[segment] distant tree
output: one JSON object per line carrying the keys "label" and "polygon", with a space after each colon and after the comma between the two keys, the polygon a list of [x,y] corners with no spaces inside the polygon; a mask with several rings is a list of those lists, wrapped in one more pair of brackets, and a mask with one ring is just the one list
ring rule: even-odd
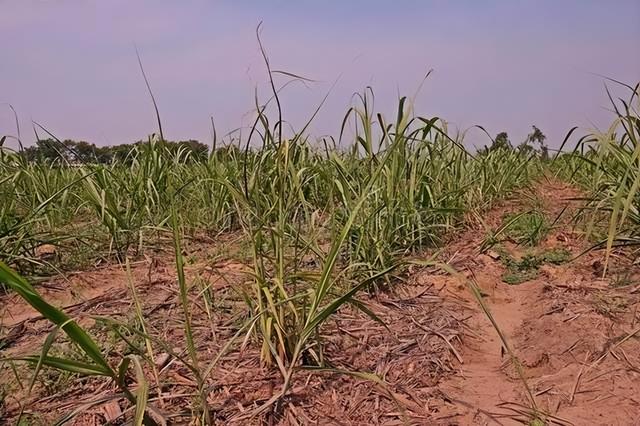
{"label": "distant tree", "polygon": [[509,139],[507,132],[501,132],[497,134],[490,147],[485,149],[485,153],[496,150],[505,149],[509,150],[513,148]]}
{"label": "distant tree", "polygon": [[533,132],[529,136],[530,141],[539,145],[540,152],[543,159],[548,159],[548,148],[545,143],[547,137],[543,134],[541,130],[534,125],[532,126]]}
{"label": "distant tree", "polygon": [[53,139],[45,139],[43,140],[38,140],[34,146],[25,148],[22,154],[29,161],[54,161],[67,158],[64,147],[57,141]]}
{"label": "distant tree", "polygon": [[113,161],[113,153],[111,149],[111,147],[96,147],[95,150],[95,161],[101,164],[107,164]]}
{"label": "distant tree", "polygon": [[519,153],[524,154],[528,156],[531,155],[536,152],[535,148],[526,141],[525,141],[518,145],[517,149]]}
{"label": "distant tree", "polygon": [[38,140],[35,145],[24,149],[23,154],[28,161],[56,162],[55,161],[108,164],[113,161],[130,164],[138,149],[147,147],[151,143],[156,148],[175,156],[179,153],[184,161],[195,162],[207,161],[210,147],[196,140],[172,141],[139,141],[132,143],[122,144],[111,146],[98,147],[94,144],[84,141],[65,140],[61,142],[53,139]]}
{"label": "distant tree", "polygon": [[537,143],[541,146],[543,146],[546,139],[546,137],[542,132],[537,126],[533,125],[532,127],[533,131],[527,137],[528,140],[532,143]]}
{"label": "distant tree", "polygon": [[207,159],[209,152],[209,146],[200,142],[196,140],[189,140],[183,141],[178,142],[178,145],[187,148],[192,154],[195,160],[200,161],[204,161]]}
{"label": "distant tree", "polygon": [[533,125],[532,128],[532,132],[528,134],[524,142],[518,146],[518,150],[526,154],[535,153],[539,153],[542,159],[548,159],[548,148],[545,143],[547,137],[537,126]]}
{"label": "distant tree", "polygon": [[188,161],[204,161],[208,158],[209,148],[207,145],[203,144],[196,140],[187,140],[183,141],[174,142],[170,141],[165,141],[165,146],[173,155],[177,155],[180,152]]}
{"label": "distant tree", "polygon": [[83,141],[76,142],[68,140],[64,141],[65,145],[71,150],[75,161],[84,163],[96,161],[96,146],[87,142]]}
{"label": "distant tree", "polygon": [[136,146],[143,142],[137,142],[132,144],[122,144],[111,146],[105,147],[105,153],[109,155],[112,161],[124,163],[131,163],[131,155]]}
{"label": "distant tree", "polygon": [[226,159],[231,159],[238,156],[242,155],[242,150],[237,145],[233,144],[228,145],[220,146],[215,150],[215,154],[217,158]]}

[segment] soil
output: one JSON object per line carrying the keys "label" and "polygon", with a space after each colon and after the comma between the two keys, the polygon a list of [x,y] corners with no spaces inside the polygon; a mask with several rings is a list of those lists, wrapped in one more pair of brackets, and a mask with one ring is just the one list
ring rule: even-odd
{"label": "soil", "polygon": [[[260,365],[259,348],[252,339],[241,341],[222,357],[210,377],[209,405],[215,424],[324,425],[489,425],[493,424],[640,425],[640,270],[624,252],[613,252],[606,278],[602,278],[604,252],[591,251],[579,257],[590,245],[574,221],[581,195],[576,189],[552,180],[543,180],[533,189],[498,204],[480,218],[469,217],[467,228],[450,237],[438,257],[461,273],[455,276],[436,268],[412,266],[403,280],[384,292],[359,297],[385,324],[381,324],[353,306],[341,309],[323,328],[325,356],[335,370],[325,372],[299,371],[288,395],[272,410],[257,417],[246,416],[280,389],[281,380],[276,368]],[[86,409],[68,423],[79,425],[124,424],[131,412],[112,384],[102,378],[76,378],[45,369],[29,394],[30,368],[15,362],[20,382],[7,362],[0,371],[5,396],[0,415],[6,424],[15,424],[21,416],[35,424],[52,424],[57,418],[84,404]],[[221,245],[193,241],[184,243],[188,257],[187,279],[194,284],[190,297],[193,308],[192,317],[199,357],[204,364],[213,359],[238,330],[248,313],[239,293],[247,280],[245,263],[241,258],[220,260]],[[121,266],[109,265],[48,282],[38,288],[49,301],[63,307],[106,346],[113,360],[127,354],[112,332],[97,317],[107,316],[131,325],[136,319],[126,272]],[[131,265],[132,280],[142,301],[149,332],[181,352],[185,346],[174,264],[169,247]],[[149,373],[150,402],[169,424],[190,424],[195,384],[192,374],[180,361],[156,347],[160,388]],[[52,327],[13,294],[0,297],[0,356],[4,358],[37,353]],[[508,239],[480,254],[488,228],[498,229],[506,214],[530,209],[532,203],[543,209],[552,227],[542,242],[530,248]],[[504,283],[505,255],[517,258],[530,251],[538,253],[564,248],[577,258],[562,264],[543,264],[534,278],[516,286]],[[482,299],[506,341],[506,346],[468,286],[475,285],[481,290]],[[375,373],[385,381],[383,386],[336,370]],[[214,289],[210,307],[205,306],[198,292],[208,284]],[[73,349],[60,338],[58,351],[73,354]]]}
{"label": "soil", "polygon": [[[462,352],[467,362],[459,366],[458,374],[441,381],[438,387],[449,400],[457,403],[453,424],[531,424],[536,415],[523,381],[527,383],[538,411],[537,417],[551,424],[598,425],[640,425],[640,318],[637,313],[638,301],[638,268],[621,257],[616,257],[610,274],[632,277],[627,285],[615,288],[617,281],[601,279],[603,252],[591,252],[563,265],[544,265],[537,278],[519,285],[507,285],[500,280],[505,268],[498,256],[478,255],[476,249],[484,236],[470,229],[447,248],[453,254],[456,268],[466,272],[467,277],[478,285],[484,295],[484,300],[517,359],[512,359],[486,315],[478,309],[468,324],[479,336],[474,339],[466,339]],[[570,220],[578,210],[577,199],[582,196],[575,189],[561,183],[546,181],[536,188],[535,198],[541,201],[548,218],[555,219],[563,212],[555,227],[536,250],[566,249],[576,257],[588,247],[581,234],[572,228]],[[491,213],[486,220],[496,228],[505,211],[522,211],[522,201],[507,203]],[[456,279],[445,277],[448,286],[460,297],[472,303],[471,292]],[[522,365],[522,378],[514,366],[514,361]],[[523,248],[511,246],[508,251],[514,254]]]}

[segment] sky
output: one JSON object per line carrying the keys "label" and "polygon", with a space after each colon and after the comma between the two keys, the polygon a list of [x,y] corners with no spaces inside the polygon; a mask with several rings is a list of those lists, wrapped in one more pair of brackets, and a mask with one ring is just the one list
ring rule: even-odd
{"label": "sky", "polygon": [[[454,132],[480,125],[493,135],[506,130],[514,143],[520,143],[535,124],[548,136],[549,145],[556,148],[572,126],[606,128],[612,117],[602,75],[631,84],[640,82],[640,1],[539,0],[451,1],[374,0],[276,1],[60,0],[56,1],[0,0],[0,135],[17,135],[11,104],[18,113],[22,140],[28,146],[35,140],[32,122],[36,122],[61,139],[85,140],[100,145],[124,143],[146,138],[157,129],[154,111],[136,58],[136,45],[158,105],[166,139],[174,140],[194,139],[210,143],[212,116],[219,135],[250,125],[256,92],[262,101],[270,97],[267,74],[256,37],[256,28],[261,21],[261,36],[272,68],[301,75],[314,82],[290,84],[282,93],[284,119],[295,129],[302,127],[328,92],[329,96],[308,130],[315,137],[339,134],[342,120],[356,93],[371,85],[375,94],[375,108],[392,121],[400,95],[411,97],[416,115],[443,118]],[[464,140],[469,145],[483,146],[488,140],[480,131],[471,129]],[[290,78],[277,74],[277,84],[283,84]],[[418,92],[424,76],[432,68],[432,72]]]}

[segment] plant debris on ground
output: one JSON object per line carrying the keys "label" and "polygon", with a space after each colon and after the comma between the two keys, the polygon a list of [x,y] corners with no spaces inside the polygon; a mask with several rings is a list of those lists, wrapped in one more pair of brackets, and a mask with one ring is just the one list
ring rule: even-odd
{"label": "plant debris on ground", "polygon": [[[0,362],[0,419],[16,425],[309,424],[526,424],[589,425],[633,424],[640,414],[640,316],[640,272],[637,248],[640,244],[640,123],[637,110],[638,86],[632,87],[629,102],[613,102],[616,122],[608,132],[584,136],[572,152],[561,150],[551,159],[539,129],[535,138],[545,150],[512,148],[503,137],[476,153],[466,150],[462,136],[449,133],[445,120],[415,116],[407,98],[400,98],[394,122],[373,111],[373,92],[364,92],[344,117],[339,141],[325,139],[315,146],[304,132],[285,132],[276,83],[269,101],[259,106],[249,135],[214,148],[207,158],[166,142],[161,131],[130,150],[123,161],[71,163],[69,154],[52,161],[38,161],[0,145]],[[60,150],[73,149],[43,129]],[[276,118],[266,114],[269,103],[278,105]],[[275,76],[260,44],[272,84]]]}

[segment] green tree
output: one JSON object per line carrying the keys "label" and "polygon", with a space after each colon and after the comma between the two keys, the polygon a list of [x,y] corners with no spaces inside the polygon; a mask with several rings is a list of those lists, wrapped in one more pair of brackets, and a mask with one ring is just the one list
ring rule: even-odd
{"label": "green tree", "polygon": [[527,154],[534,153],[539,153],[543,159],[548,159],[548,148],[545,143],[547,137],[537,126],[533,125],[532,128],[532,132],[528,134],[524,142],[517,147],[519,151]]}
{"label": "green tree", "polygon": [[508,136],[507,132],[504,132],[504,131],[497,134],[489,150],[504,149],[511,149],[513,148]]}
{"label": "green tree", "polygon": [[[50,162],[57,161],[106,164],[115,161],[127,164],[132,161],[132,155],[137,147],[150,142],[144,141],[102,147],[98,147],[94,144],[84,141],[65,140],[61,142],[53,139],[38,140],[35,145],[27,148],[22,153],[28,161],[45,161]],[[196,162],[206,161],[208,157],[209,147],[196,140],[191,139],[182,141],[163,141],[160,146],[172,155],[180,153],[185,161]]]}
{"label": "green tree", "polygon": [[64,153],[65,149],[59,142],[53,139],[43,139],[36,142],[35,146],[25,148],[22,153],[28,161],[54,161],[67,158]]}

